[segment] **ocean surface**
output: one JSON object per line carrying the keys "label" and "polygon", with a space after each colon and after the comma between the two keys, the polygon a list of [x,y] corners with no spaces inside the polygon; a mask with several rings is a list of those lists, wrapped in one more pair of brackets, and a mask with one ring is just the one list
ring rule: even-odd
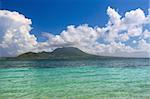
{"label": "ocean surface", "polygon": [[70,61],[52,61],[46,60],[22,61],[0,61],[0,99],[150,99],[150,59],[102,59],[100,60],[92,60]]}

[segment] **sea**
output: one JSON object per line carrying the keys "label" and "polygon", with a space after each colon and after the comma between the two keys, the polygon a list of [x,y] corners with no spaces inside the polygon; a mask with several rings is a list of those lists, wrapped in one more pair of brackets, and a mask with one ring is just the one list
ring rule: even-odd
{"label": "sea", "polygon": [[123,59],[119,58],[117,59],[110,59],[88,60],[31,60],[19,60],[1,60],[0,63],[0,99],[150,99],[150,59]]}

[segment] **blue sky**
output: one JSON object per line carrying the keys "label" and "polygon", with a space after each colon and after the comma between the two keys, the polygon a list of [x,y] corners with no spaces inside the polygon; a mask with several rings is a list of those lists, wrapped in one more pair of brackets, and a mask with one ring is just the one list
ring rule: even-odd
{"label": "blue sky", "polygon": [[134,9],[141,8],[146,14],[149,7],[148,2],[150,0],[0,0],[1,2],[1,9],[5,9],[12,11],[16,11],[24,15],[28,18],[32,19],[32,27],[35,28],[31,31],[37,36],[40,36],[40,33],[43,32],[50,32],[54,34],[58,34],[63,30],[69,25],[78,25],[83,24],[85,23],[90,25],[88,26],[104,26],[108,21],[108,17],[106,11],[108,7],[109,6],[110,6],[115,9],[117,9],[120,14],[122,15],[126,12]]}

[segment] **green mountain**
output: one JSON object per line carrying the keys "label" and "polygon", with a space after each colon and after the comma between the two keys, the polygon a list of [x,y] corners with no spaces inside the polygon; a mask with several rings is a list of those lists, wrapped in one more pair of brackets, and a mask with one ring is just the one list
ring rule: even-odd
{"label": "green mountain", "polygon": [[71,47],[64,47],[62,48],[58,48],[56,49],[52,52],[40,52],[38,53],[30,52],[22,54],[15,58],[23,60],[34,59],[43,59],[58,60],[64,60],[62,59],[66,60],[70,60],[74,59],[72,60],[85,59],[93,59],[98,58],[102,58],[104,57],[88,54],[86,53],[77,48]]}

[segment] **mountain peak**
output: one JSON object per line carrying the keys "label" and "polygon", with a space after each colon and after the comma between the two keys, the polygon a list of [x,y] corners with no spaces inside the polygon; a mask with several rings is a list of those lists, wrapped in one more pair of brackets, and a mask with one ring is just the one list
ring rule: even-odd
{"label": "mountain peak", "polygon": [[73,56],[71,55],[75,56],[79,56],[85,54],[86,54],[86,53],[77,48],[73,47],[61,47],[63,48],[58,48],[53,51],[52,54],[59,55],[70,55]]}

